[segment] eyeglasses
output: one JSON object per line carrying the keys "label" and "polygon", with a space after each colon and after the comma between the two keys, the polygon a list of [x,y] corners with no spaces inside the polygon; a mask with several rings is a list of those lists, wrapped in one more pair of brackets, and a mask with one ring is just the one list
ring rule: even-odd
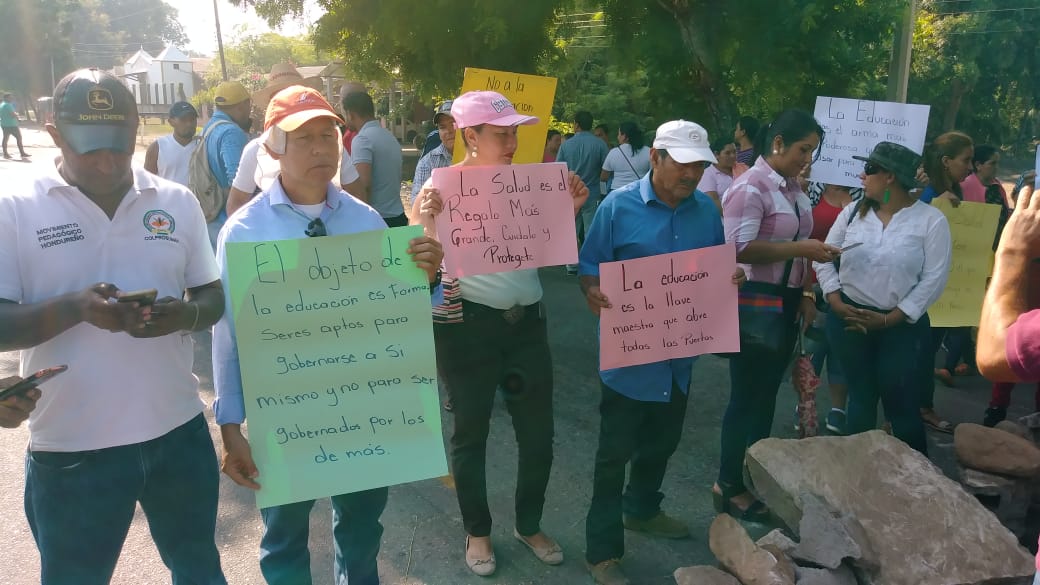
{"label": "eyeglasses", "polygon": [[884,171],[884,169],[875,163],[867,162],[864,167],[864,174],[870,176],[878,173]]}
{"label": "eyeglasses", "polygon": [[320,237],[327,236],[327,230],[323,221],[320,218],[316,218],[309,222],[304,234],[309,237]]}

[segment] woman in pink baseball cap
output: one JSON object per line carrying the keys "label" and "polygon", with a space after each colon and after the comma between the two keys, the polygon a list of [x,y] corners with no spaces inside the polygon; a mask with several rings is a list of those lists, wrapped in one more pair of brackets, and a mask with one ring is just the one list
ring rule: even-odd
{"label": "woman in pink baseball cap", "polygon": [[[501,387],[518,442],[518,469],[514,537],[527,546],[540,561],[553,566],[563,562],[563,553],[556,542],[541,531],[540,525],[553,455],[553,377],[540,280],[536,268],[444,280],[446,302],[434,310],[434,331],[439,375],[448,392],[454,417],[450,454],[457,495],[466,534],[465,564],[475,573],[484,577],[496,571],[496,561],[491,540],[492,519],[487,500],[486,446],[496,389]],[[537,123],[539,118],[519,114],[507,98],[496,92],[474,90],[454,100],[451,111],[467,151],[461,166],[510,165],[518,146],[517,126]],[[434,217],[443,209],[440,195],[428,180],[414,203],[413,214],[431,236],[436,232]],[[588,197],[588,190],[579,177],[570,172],[570,194],[575,215]]]}

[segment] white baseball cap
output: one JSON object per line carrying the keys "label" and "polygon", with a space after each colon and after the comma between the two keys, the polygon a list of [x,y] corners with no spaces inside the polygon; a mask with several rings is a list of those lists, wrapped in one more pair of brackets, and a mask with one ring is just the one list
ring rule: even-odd
{"label": "white baseball cap", "polygon": [[712,151],[707,132],[703,127],[693,122],[682,120],[675,120],[664,123],[658,128],[653,144],[653,149],[663,149],[667,151],[669,156],[681,164],[702,161],[717,163],[717,160]]}

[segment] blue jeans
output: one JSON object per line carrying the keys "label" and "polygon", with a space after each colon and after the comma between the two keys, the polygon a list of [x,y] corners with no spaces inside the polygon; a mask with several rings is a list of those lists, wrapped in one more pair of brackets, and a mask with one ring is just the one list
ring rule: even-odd
{"label": "blue jeans", "polygon": [[586,202],[584,203],[575,219],[576,225],[576,229],[579,239],[579,243],[584,241],[584,239],[590,229],[599,204],[598,196],[590,195]]}
{"label": "blue jeans", "polygon": [[920,344],[931,336],[927,320],[923,319],[914,324],[905,323],[885,329],[866,333],[845,330],[845,322],[834,313],[829,313],[826,332],[848,378],[848,402],[846,431],[851,434],[875,430],[877,423],[877,406],[880,399],[895,436],[923,454],[927,455],[927,442],[923,423],[920,414],[920,366],[918,362]]}
{"label": "blue jeans", "polygon": [[27,519],[41,555],[42,585],[105,585],[110,581],[138,502],[147,517],[151,535],[166,566],[171,570],[173,585],[226,585],[214,539],[216,519],[219,474],[215,450],[205,418],[200,414],[188,422],[155,439],[141,443],[83,452],[27,451],[24,504]]}
{"label": "blue jeans", "polygon": [[[335,553],[335,585],[379,585],[377,558],[383,531],[379,519],[387,503],[388,491],[386,487],[371,490],[332,496],[334,549]],[[260,509],[265,528],[261,542],[260,561],[261,572],[269,585],[311,585],[310,558],[308,545],[310,512],[315,500]]]}

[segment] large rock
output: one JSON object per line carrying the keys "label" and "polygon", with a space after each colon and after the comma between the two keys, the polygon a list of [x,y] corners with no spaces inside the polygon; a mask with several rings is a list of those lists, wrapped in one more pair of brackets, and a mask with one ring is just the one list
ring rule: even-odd
{"label": "large rock", "polygon": [[790,554],[790,551],[797,547],[797,544],[779,529],[775,529],[759,539],[756,543],[761,547],[771,546],[776,548],[786,554]]}
{"label": "large rock", "polygon": [[676,569],[674,575],[677,585],[741,585],[739,581],[733,576],[714,567],[708,566],[694,566]]}
{"label": "large rock", "polygon": [[797,572],[797,585],[857,585],[857,580],[852,570],[844,564],[835,569],[826,569],[798,567]]}
{"label": "large rock", "polygon": [[757,546],[750,538],[747,532],[737,521],[727,514],[720,514],[712,523],[709,530],[709,547],[724,569],[737,577],[743,585],[795,585],[795,580],[787,575],[786,569],[774,554]]}
{"label": "large rock", "polygon": [[800,501],[803,494],[816,494],[832,508],[855,518],[864,531],[862,538],[877,555],[878,568],[857,565],[862,585],[961,585],[1015,583],[1036,573],[1032,558],[990,512],[928,460],[902,442],[882,432],[877,431],[845,437],[821,437],[798,440],[766,439],[749,448],[746,462],[753,489],[789,527],[797,527],[801,518]]}
{"label": "large rock", "polygon": [[957,425],[954,435],[954,447],[959,461],[966,467],[1015,477],[1030,478],[1040,476],[1040,449],[1032,442],[1002,430],[971,423]]}
{"label": "large rock", "polygon": [[802,516],[799,522],[799,533],[801,538],[798,544],[789,554],[795,559],[830,569],[838,569],[844,559],[849,559],[857,562],[859,566],[877,569],[879,560],[869,544],[869,538],[857,520],[833,509],[817,495],[810,493],[802,496],[801,501]]}
{"label": "large rock", "polygon": [[1034,443],[1034,438],[1031,430],[1020,423],[1008,420],[1004,420],[997,423],[993,428],[1005,431],[1020,437]]}

